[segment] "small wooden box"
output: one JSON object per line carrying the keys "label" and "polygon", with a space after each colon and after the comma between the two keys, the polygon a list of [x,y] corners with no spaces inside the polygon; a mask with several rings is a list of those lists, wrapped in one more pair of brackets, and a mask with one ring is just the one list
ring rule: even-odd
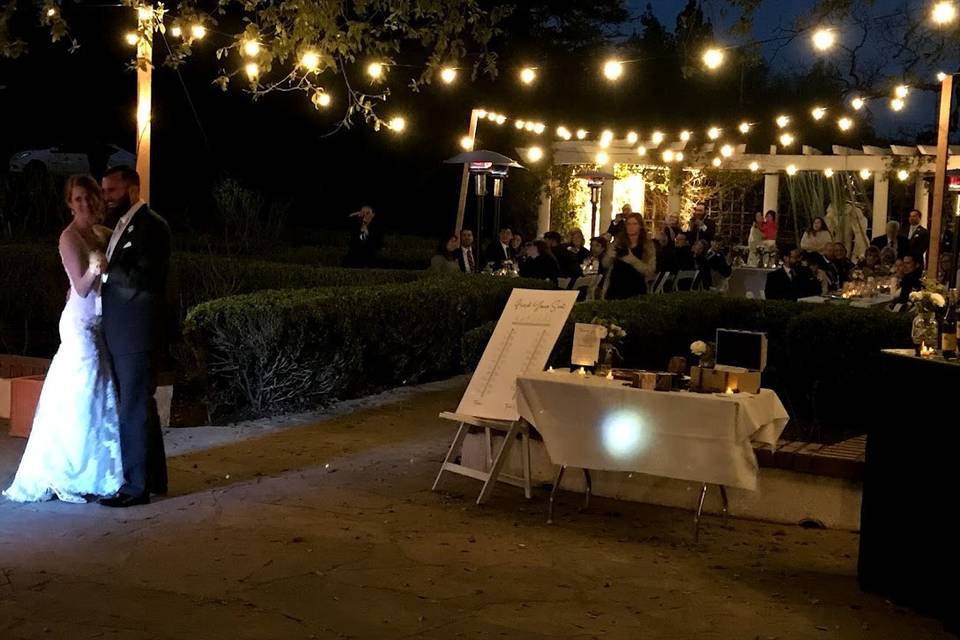
{"label": "small wooden box", "polygon": [[714,392],[723,393],[728,391],[754,394],[759,393],[761,385],[761,375],[759,371],[731,371],[722,369],[703,368],[696,366],[691,368],[691,390],[703,392]]}
{"label": "small wooden box", "polygon": [[29,438],[35,413],[44,382],[44,375],[14,378],[10,382],[11,395],[9,435],[15,437]]}

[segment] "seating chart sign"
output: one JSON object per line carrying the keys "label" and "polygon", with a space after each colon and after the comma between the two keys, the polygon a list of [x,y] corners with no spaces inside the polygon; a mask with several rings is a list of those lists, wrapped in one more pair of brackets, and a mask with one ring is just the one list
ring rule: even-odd
{"label": "seating chart sign", "polygon": [[483,418],[513,421],[518,419],[516,379],[521,375],[542,371],[577,298],[577,291],[553,291],[514,289],[490,339],[456,413]]}

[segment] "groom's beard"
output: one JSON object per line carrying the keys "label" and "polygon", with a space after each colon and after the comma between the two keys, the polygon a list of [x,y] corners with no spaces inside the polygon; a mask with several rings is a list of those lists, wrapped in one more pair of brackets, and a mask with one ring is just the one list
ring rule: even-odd
{"label": "groom's beard", "polygon": [[127,213],[132,205],[129,196],[127,196],[113,204],[113,206],[108,205],[106,209],[106,225],[112,228],[118,224],[121,217],[126,213]]}

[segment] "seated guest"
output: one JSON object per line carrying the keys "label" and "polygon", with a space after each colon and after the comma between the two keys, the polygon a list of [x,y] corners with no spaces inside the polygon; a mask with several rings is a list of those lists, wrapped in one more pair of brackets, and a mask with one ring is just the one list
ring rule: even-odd
{"label": "seated guest", "polygon": [[876,247],[871,245],[865,249],[864,257],[859,266],[865,277],[887,277],[891,272],[881,264],[881,251]]}
{"label": "seated guest", "polygon": [[[673,261],[673,268],[672,273],[676,273],[680,271],[686,271],[695,269],[695,263],[692,248],[688,242],[686,234],[681,233],[677,235],[675,242],[675,251]],[[705,246],[707,242],[701,241]]]}
{"label": "seated guest", "polygon": [[776,220],[776,213],[773,209],[766,212],[763,220],[760,224],[760,230],[763,236],[763,239],[767,241],[776,241],[778,232],[778,226]]}
{"label": "seated guest", "polygon": [[515,263],[518,264],[526,259],[526,244],[522,236],[519,232],[514,232],[510,244],[511,250],[514,256]]}
{"label": "seated guest", "polygon": [[833,245],[830,259],[831,265],[836,275],[836,289],[842,288],[844,284],[850,280],[851,274],[854,268],[853,262],[848,258],[846,248],[842,243],[838,242]]}
{"label": "seated guest", "polygon": [[465,229],[461,231],[460,240],[460,248],[458,257],[458,261],[461,271],[467,273],[474,273],[479,271],[483,268],[474,252],[474,238],[472,230]]}
{"label": "seated guest", "polygon": [[575,228],[569,233],[570,241],[567,246],[567,250],[575,254],[580,265],[590,257],[590,249],[585,246],[586,244],[583,232],[579,228]]}
{"label": "seated guest", "polygon": [[519,274],[522,277],[540,280],[548,280],[556,286],[559,275],[559,266],[548,244],[541,239],[527,244],[526,249],[526,259],[520,263]]}
{"label": "seated guest", "polygon": [[882,251],[886,249],[892,252],[895,260],[904,257],[909,251],[909,242],[906,237],[900,234],[900,224],[896,221],[892,220],[887,223],[885,235],[873,239],[871,245],[876,247]]}
{"label": "seated guest", "polygon": [[514,254],[510,244],[513,236],[512,230],[508,227],[504,227],[499,230],[498,240],[490,243],[484,255],[484,267],[488,266],[495,270],[501,268],[504,261],[514,261]]}
{"label": "seated guest", "polygon": [[809,276],[805,278],[804,293],[801,297],[821,295],[825,295],[830,291],[831,283],[829,275],[827,271],[829,267],[829,263],[822,253],[812,251],[808,252],[804,252],[801,257],[801,264],[807,268]]}
{"label": "seated guest", "polygon": [[543,238],[549,247],[552,254],[559,266],[559,277],[564,278],[569,278],[572,287],[576,279],[583,275],[581,264],[576,255],[562,247],[562,236],[557,232],[553,231],[549,231],[544,234]]}
{"label": "seated guest", "polygon": [[825,247],[833,241],[832,235],[823,217],[817,217],[812,220],[811,225],[804,233],[801,239],[800,247],[802,251],[809,252],[814,251],[820,253],[824,251]]}
{"label": "seated guest", "polygon": [[601,261],[603,256],[606,251],[608,244],[606,236],[599,236],[591,239],[589,255],[582,265],[584,271],[590,270],[595,273],[603,273],[604,271]]}
{"label": "seated guest", "polygon": [[375,266],[379,258],[379,253],[382,246],[382,236],[378,226],[374,224],[375,213],[371,206],[363,206],[360,211],[350,214],[350,218],[356,218],[351,228],[348,244],[348,250],[344,260],[344,266],[358,268]]}
{"label": "seated guest", "polygon": [[704,289],[710,289],[721,283],[715,282],[714,273],[719,278],[728,278],[732,273],[732,269],[720,251],[720,242],[715,239],[710,243],[709,249],[704,241],[699,241],[693,245],[692,252],[695,265],[700,275],[700,280]]}
{"label": "seated guest", "polygon": [[782,267],[767,274],[765,289],[765,298],[769,300],[791,300],[795,301],[799,298],[805,296],[807,284],[806,274],[802,273],[800,262],[801,252],[797,249],[793,249],[784,256]]}
{"label": "seated guest", "polygon": [[432,257],[428,270],[443,273],[459,273],[460,269],[458,257],[463,254],[459,253],[460,243],[458,236],[453,235],[445,240],[441,240],[437,254]]}
{"label": "seated guest", "polygon": [[903,259],[902,263],[903,275],[900,282],[900,292],[898,302],[905,303],[909,301],[909,293],[923,289],[922,288],[923,271],[918,260],[911,255],[907,254]]}
{"label": "seated guest", "polygon": [[610,300],[630,298],[647,293],[647,280],[652,280],[656,273],[656,253],[653,241],[648,236],[642,219],[637,213],[629,213],[625,218],[619,233],[608,246],[602,262],[607,271],[605,286],[606,290],[605,298]]}

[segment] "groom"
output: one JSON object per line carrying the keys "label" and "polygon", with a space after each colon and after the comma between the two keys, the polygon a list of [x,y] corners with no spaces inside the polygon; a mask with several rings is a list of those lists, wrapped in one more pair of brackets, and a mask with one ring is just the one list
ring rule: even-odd
{"label": "groom", "polygon": [[104,339],[111,358],[118,394],[121,453],[125,481],[116,496],[99,500],[100,504],[111,507],[126,507],[149,503],[151,493],[161,494],[167,491],[167,471],[161,428],[154,396],[156,388],[156,363],[164,317],[163,310],[171,242],[170,230],[165,220],[151,210],[140,196],[140,175],[130,167],[120,166],[107,170],[102,181],[103,195],[109,218],[117,222],[107,248],[108,267],[102,277],[101,291]]}

